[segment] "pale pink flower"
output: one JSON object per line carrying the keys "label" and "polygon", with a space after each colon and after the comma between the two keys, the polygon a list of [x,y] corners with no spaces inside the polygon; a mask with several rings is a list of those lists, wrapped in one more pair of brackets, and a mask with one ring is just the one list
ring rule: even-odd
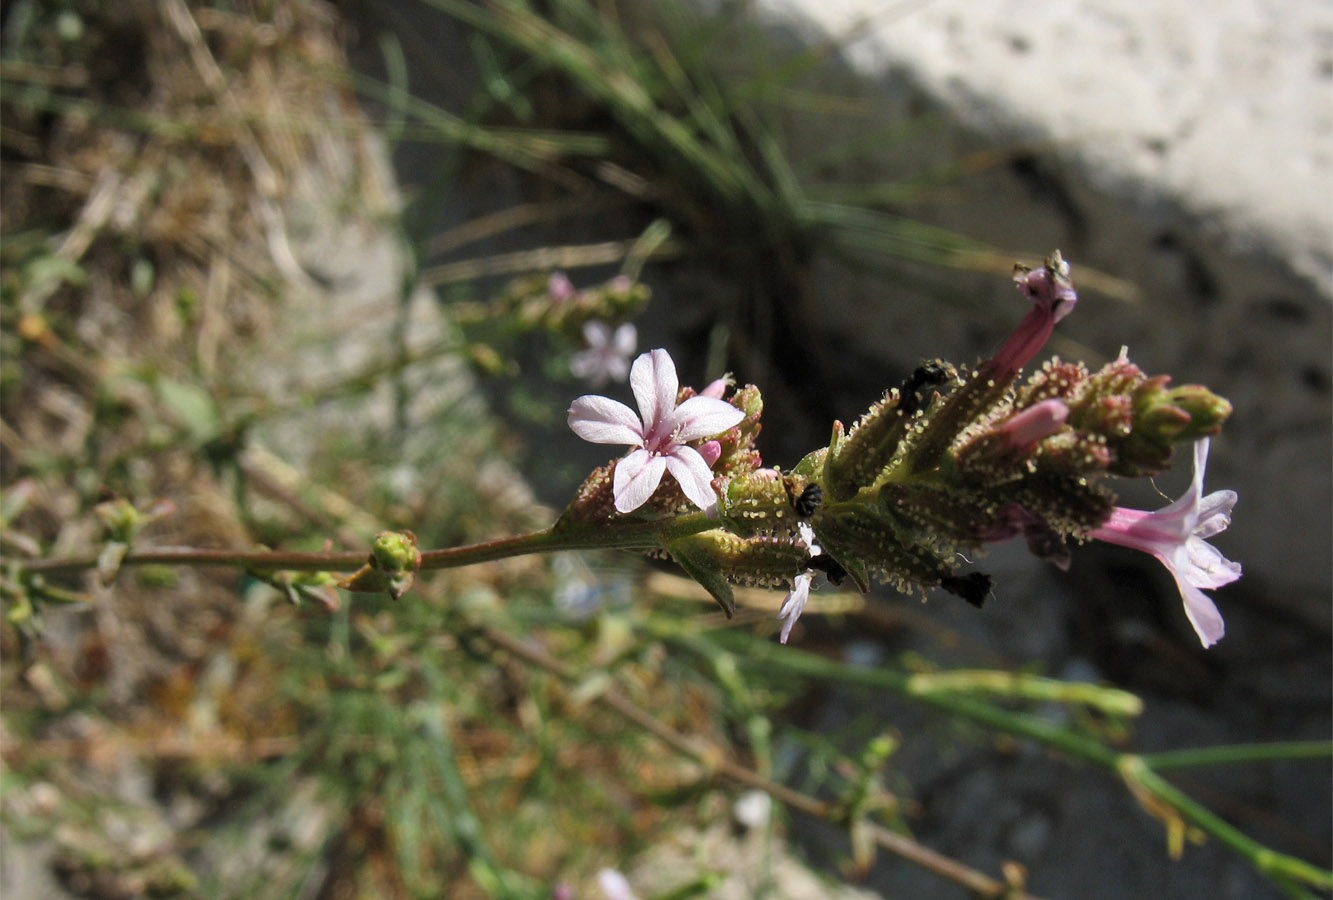
{"label": "pale pink flower", "polygon": [[723,400],[695,395],[676,406],[679,383],[674,364],[666,350],[654,349],[637,357],[631,368],[630,382],[641,415],[618,401],[595,395],[582,395],[570,405],[568,421],[571,429],[583,439],[596,443],[631,445],[635,449],[616,463],[612,485],[615,507],[621,514],[632,511],[645,503],[657,489],[665,473],[676,479],[686,497],[710,515],[716,513],[717,497],[711,485],[711,462],[716,462],[719,450],[705,445],[709,459],[687,443],[720,434],[739,423],[746,414]]}
{"label": "pale pink flower", "polygon": [[587,321],[582,328],[587,348],[573,355],[570,361],[570,369],[575,376],[588,382],[594,387],[599,387],[609,381],[625,381],[628,376],[630,365],[629,359],[637,344],[637,333],[634,325],[630,323],[621,324],[613,333],[609,325],[600,321]]}
{"label": "pale pink flower", "polygon": [[597,879],[601,890],[607,900],[637,900],[625,876],[616,870],[605,868],[598,872]]}
{"label": "pale pink flower", "polygon": [[[793,589],[785,599],[778,613],[778,618],[783,622],[779,636],[781,644],[787,643],[791,630],[803,612],[808,601],[811,586],[815,573],[812,569],[808,569],[795,577]],[[804,521],[798,523],[798,530],[801,542],[809,549],[812,557],[821,555],[822,549],[816,541],[813,529]]]}
{"label": "pale pink flower", "polygon": [[1204,437],[1194,444],[1194,473],[1190,487],[1179,499],[1162,509],[1152,512],[1116,507],[1105,524],[1091,532],[1091,537],[1150,553],[1163,563],[1173,576],[1181,593],[1186,614],[1204,646],[1211,646],[1224,635],[1224,622],[1214,603],[1201,589],[1213,589],[1237,580],[1242,572],[1240,565],[1225,558],[1207,539],[1225,530],[1230,524],[1232,510],[1238,498],[1236,492],[1227,490],[1202,496],[1204,471],[1210,442]]}

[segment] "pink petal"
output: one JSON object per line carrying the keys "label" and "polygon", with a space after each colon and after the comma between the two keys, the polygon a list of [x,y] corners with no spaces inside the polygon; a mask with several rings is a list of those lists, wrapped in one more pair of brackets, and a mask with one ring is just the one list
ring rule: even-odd
{"label": "pink petal", "polygon": [[611,331],[607,324],[598,320],[590,320],[584,323],[582,331],[585,342],[591,349],[602,349],[607,347],[611,340]]}
{"label": "pink petal", "polygon": [[692,448],[685,446],[676,446],[665,459],[667,469],[680,485],[686,497],[711,516],[716,509],[717,496],[711,485],[712,475],[710,468],[700,453]]}
{"label": "pink petal", "polygon": [[1206,648],[1211,646],[1221,639],[1225,632],[1224,622],[1213,601],[1200,590],[1177,576],[1176,581],[1181,593],[1186,614],[1202,644]]}
{"label": "pink petal", "polygon": [[745,419],[745,413],[725,401],[703,396],[698,396],[688,399],[675,409],[672,419],[674,442],[683,443],[720,434]]}
{"label": "pink petal", "polygon": [[666,459],[639,448],[616,463],[613,479],[613,494],[616,509],[622,513],[628,513],[643,505],[652,495],[660,483],[667,466]]}
{"label": "pink petal", "polygon": [[670,416],[675,407],[679,384],[674,363],[666,350],[655,349],[638,356],[631,368],[630,381],[642,418],[646,446],[652,449],[658,449],[657,444],[670,438]]}
{"label": "pink petal", "polygon": [[[1202,494],[1204,474],[1209,451],[1210,439],[1205,437],[1196,441],[1193,447],[1193,476],[1188,489],[1176,500],[1156,513],[1157,517],[1165,519],[1192,518],[1197,515]],[[1181,527],[1183,532],[1191,531],[1194,524],[1190,523]]]}
{"label": "pink petal", "polygon": [[729,375],[715,380],[705,387],[698,395],[718,399],[722,399],[726,390],[733,382]]}
{"label": "pink petal", "polygon": [[1176,553],[1173,568],[1178,577],[1182,577],[1195,587],[1211,589],[1230,584],[1241,577],[1242,569],[1240,565],[1227,559],[1217,548],[1200,539],[1191,538],[1182,550]]}
{"label": "pink petal", "polygon": [[643,430],[639,419],[629,407],[622,403],[597,395],[584,395],[573,401],[569,410],[568,425],[577,435],[588,442],[637,446],[643,444]]}
{"label": "pink petal", "polygon": [[722,450],[720,442],[716,440],[710,440],[699,446],[697,449],[707,466],[711,469],[720,457]]}
{"label": "pink petal", "polygon": [[1231,513],[1238,499],[1236,491],[1225,490],[1209,494],[1200,501],[1197,513],[1199,521],[1193,532],[1200,538],[1207,539],[1227,529],[1231,522]]}
{"label": "pink petal", "polygon": [[635,349],[637,342],[637,331],[633,323],[626,323],[621,325],[616,329],[613,340],[614,349],[618,355],[627,358]]}

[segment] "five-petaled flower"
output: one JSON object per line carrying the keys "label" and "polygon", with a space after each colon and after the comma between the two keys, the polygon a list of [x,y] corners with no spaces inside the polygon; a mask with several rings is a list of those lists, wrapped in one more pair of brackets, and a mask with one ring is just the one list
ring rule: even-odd
{"label": "five-petaled flower", "polygon": [[[801,615],[808,601],[811,586],[815,573],[813,569],[808,569],[795,577],[793,589],[785,599],[779,610],[778,618],[783,622],[779,636],[781,644],[787,643],[791,630]],[[804,521],[797,523],[801,542],[809,549],[811,557],[822,555],[822,549],[816,541],[813,529]]]}
{"label": "five-petaled flower", "polygon": [[1205,437],[1194,444],[1194,473],[1190,487],[1180,498],[1168,506],[1153,512],[1116,507],[1105,524],[1091,532],[1091,537],[1150,553],[1162,562],[1174,577],[1183,599],[1186,614],[1205,648],[1215,643],[1224,635],[1224,622],[1213,601],[1199,589],[1219,588],[1241,577],[1241,566],[1225,557],[1206,540],[1229,527],[1237,493],[1229,490],[1202,495],[1204,471],[1210,442]]}
{"label": "five-petaled flower", "polygon": [[679,383],[674,363],[665,349],[654,349],[639,356],[631,366],[630,381],[640,413],[637,417],[627,405],[595,394],[578,397],[569,408],[568,426],[583,439],[596,443],[627,444],[635,449],[616,462],[612,484],[615,509],[628,514],[649,500],[668,471],[677,480],[686,498],[711,515],[716,512],[717,497],[712,486],[711,465],[717,461],[721,446],[712,440],[697,450],[688,443],[715,436],[738,424],[746,414],[720,398],[696,395],[676,406]]}
{"label": "five-petaled flower", "polygon": [[629,358],[637,345],[637,331],[632,323],[622,324],[613,332],[609,325],[601,321],[591,320],[583,325],[583,335],[588,348],[575,354],[570,361],[571,371],[575,376],[588,382],[594,387],[599,387],[609,380],[623,381],[627,378],[630,367]]}

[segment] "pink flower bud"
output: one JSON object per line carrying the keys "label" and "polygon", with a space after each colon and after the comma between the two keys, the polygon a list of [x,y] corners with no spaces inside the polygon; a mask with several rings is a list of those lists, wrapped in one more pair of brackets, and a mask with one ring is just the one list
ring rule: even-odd
{"label": "pink flower bud", "polygon": [[727,388],[731,386],[734,382],[728,375],[715,380],[706,386],[699,394],[699,396],[710,397],[716,399],[722,399]]}
{"label": "pink flower bud", "polygon": [[555,272],[548,278],[547,290],[550,300],[557,303],[564,302],[572,298],[576,292],[573,284],[566,274],[562,272]]}
{"label": "pink flower bud", "polygon": [[997,429],[997,433],[1003,436],[1008,446],[1015,450],[1027,450],[1043,439],[1053,434],[1063,426],[1069,414],[1069,409],[1064,401],[1057,399],[1049,399],[1040,402],[1012,416]]}
{"label": "pink flower bud", "polygon": [[720,442],[716,440],[709,440],[698,448],[698,452],[710,469],[717,461],[720,457],[722,451]]}

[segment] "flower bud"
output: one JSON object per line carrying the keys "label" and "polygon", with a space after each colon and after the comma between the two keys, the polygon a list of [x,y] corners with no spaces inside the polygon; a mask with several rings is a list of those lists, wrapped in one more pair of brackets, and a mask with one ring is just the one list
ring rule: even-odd
{"label": "flower bud", "polygon": [[100,503],[94,508],[94,512],[101,521],[106,530],[108,537],[112,540],[127,542],[131,540],[140,527],[140,515],[131,502],[123,498],[116,498]]}
{"label": "flower bud", "polygon": [[1173,389],[1170,393],[1172,402],[1190,416],[1190,422],[1176,437],[1176,443],[1195,441],[1202,437],[1215,435],[1220,432],[1221,426],[1232,414],[1232,406],[1227,400],[1214,394],[1202,385],[1184,385]]}
{"label": "flower bud", "polygon": [[734,533],[743,537],[789,531],[795,526],[795,516],[780,473],[773,469],[760,468],[715,482],[720,497],[719,510],[721,522]]}
{"label": "flower bud", "polygon": [[[762,459],[753,444],[762,427],[763,398],[758,388],[753,385],[746,385],[735,392],[727,401],[747,415],[737,425],[717,436],[716,440],[721,449],[712,470],[719,476],[751,471],[761,465]],[[692,397],[694,391],[687,389]]]}
{"label": "flower bud", "polygon": [[373,543],[371,552],[372,562],[376,569],[389,574],[398,574],[408,571],[414,571],[420,562],[421,555],[418,549],[416,536],[411,531],[393,532],[386,531],[379,534]]}
{"label": "flower bud", "polygon": [[1011,503],[1016,504],[1042,520],[1056,533],[1079,536],[1105,523],[1114,505],[1114,497],[1106,488],[1085,478],[1046,478],[1038,475],[999,488],[992,494],[1001,507]]}
{"label": "flower bud", "polygon": [[1062,429],[1069,414],[1069,408],[1063,400],[1052,398],[1042,401],[996,422],[972,439],[957,451],[955,459],[959,472],[967,479],[975,483],[999,483],[1022,475],[1034,467],[1033,456],[1038,444]]}
{"label": "flower bud", "polygon": [[891,389],[856,423],[845,437],[830,446],[825,469],[825,479],[832,498],[836,501],[848,500],[861,489],[874,483],[893,459],[903,438],[908,432],[912,420],[899,409],[900,396],[897,389]]}
{"label": "flower bud", "polygon": [[338,586],[350,591],[372,593],[383,591],[396,601],[408,590],[421,563],[421,554],[417,547],[417,538],[412,532],[404,530],[399,532],[383,532],[378,535],[372,545],[369,561],[361,569],[339,582]]}
{"label": "flower bud", "polygon": [[874,575],[905,593],[937,586],[952,573],[951,567],[928,543],[916,541],[911,533],[903,533],[901,524],[885,512],[873,506],[858,503],[842,505],[824,512],[816,523],[815,532],[824,553],[834,559],[855,579],[862,590],[866,589],[868,573]]}
{"label": "flower bud", "polygon": [[920,365],[900,386],[887,392],[862,418],[844,440],[841,423],[835,423],[825,476],[833,500],[848,500],[859,490],[876,482],[894,459],[904,438],[911,432],[913,423],[928,411],[938,397],[935,388],[957,377],[953,366],[939,359]]}

